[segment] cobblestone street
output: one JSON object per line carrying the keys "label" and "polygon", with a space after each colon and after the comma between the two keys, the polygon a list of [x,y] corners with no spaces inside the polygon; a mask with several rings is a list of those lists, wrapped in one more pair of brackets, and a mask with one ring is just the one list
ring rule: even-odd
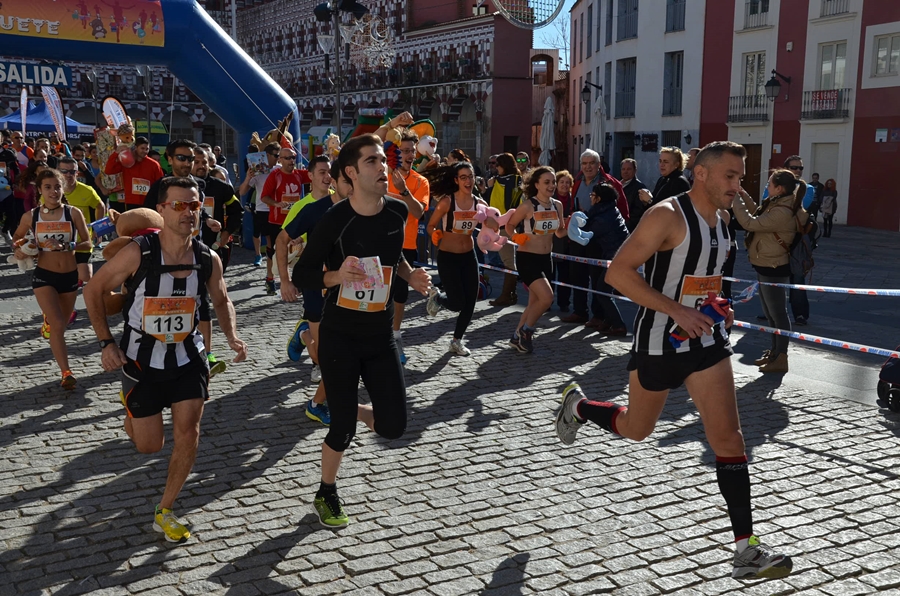
{"label": "cobblestone street", "polygon": [[[672,393],[654,434],[635,444],[586,425],[571,448],[560,444],[552,426],[561,390],[574,377],[589,396],[626,403],[629,340],[606,339],[579,326],[561,325],[556,308],[541,319],[532,355],[517,354],[506,346],[522,308],[495,309],[480,301],[467,337],[470,359],[446,354],[455,318],[446,313],[427,319],[421,296],[409,307],[405,328],[409,422],[404,438],[387,442],[360,426],[337,480],[351,524],[337,532],[320,527],[312,507],[325,428],[305,417],[304,406],[313,393],[309,359],[287,362],[284,348],[301,308],[264,295],[262,270],[252,267],[250,252],[237,249],[227,279],[250,358],[213,379],[201,430],[199,456],[175,509],[194,535],[185,545],[172,545],[151,529],[153,509],[164,487],[172,437],[159,455],[138,454],[123,431],[118,375],[102,371],[96,341],[79,298],[79,318],[66,335],[78,390],[63,392],[48,344],[38,333],[41,320],[26,277],[4,262],[0,276],[0,375],[0,595],[124,594],[483,595],[801,594],[844,595],[900,592],[900,415],[873,405],[880,358],[791,343],[792,373],[765,377],[748,365],[769,342],[761,334],[734,332],[736,381],[753,485],[755,530],[765,542],[793,556],[794,573],[781,581],[732,581],[732,535],[698,414],[683,388]],[[816,284],[882,288],[900,286],[900,245],[897,234],[840,227],[817,254]],[[893,349],[900,336],[896,315],[900,299],[813,294],[810,333]],[[738,319],[756,322],[757,301],[739,307]],[[217,329],[212,343],[221,360],[230,351]],[[738,277],[756,277],[740,253]],[[634,310],[623,309],[630,328]]]}

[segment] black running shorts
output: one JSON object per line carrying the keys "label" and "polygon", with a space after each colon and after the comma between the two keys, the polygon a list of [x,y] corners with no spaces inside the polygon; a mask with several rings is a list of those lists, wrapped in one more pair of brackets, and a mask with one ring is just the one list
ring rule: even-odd
{"label": "black running shorts", "polygon": [[722,345],[717,344],[706,348],[698,348],[687,352],[662,355],[652,355],[632,351],[630,360],[627,366],[628,371],[637,371],[639,383],[645,390],[658,392],[675,389],[682,385],[687,377],[694,373],[710,368],[719,362],[734,355],[730,344]]}
{"label": "black running shorts", "polygon": [[78,290],[78,274],[77,269],[70,272],[60,273],[49,271],[40,267],[36,267],[33,273],[32,284],[32,288],[52,287],[60,294],[75,292]]}
{"label": "black running shorts", "polygon": [[142,418],[155,415],[175,403],[192,399],[200,399],[207,400],[209,396],[208,390],[209,372],[208,364],[205,357],[201,361],[171,370],[151,369],[147,371],[141,371],[135,362],[129,359],[123,368],[122,389],[127,415],[134,418]]}

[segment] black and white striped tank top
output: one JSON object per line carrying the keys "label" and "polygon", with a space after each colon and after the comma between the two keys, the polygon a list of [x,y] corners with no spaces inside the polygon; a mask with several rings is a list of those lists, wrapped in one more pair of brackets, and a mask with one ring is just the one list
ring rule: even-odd
{"label": "black and white striped tank top", "polygon": [[[650,286],[664,295],[683,304],[697,308],[710,290],[719,295],[721,288],[723,267],[730,248],[730,235],[725,221],[717,214],[717,224],[711,228],[697,212],[688,194],[682,194],[674,198],[686,223],[685,239],[674,249],[655,253],[644,265],[644,278]],[[711,336],[703,336],[686,341],[677,349],[670,344],[668,336],[675,322],[665,314],[640,306],[635,319],[633,351],[653,355],[681,353],[717,345],[724,346],[728,344],[728,334],[723,324],[716,325]]]}

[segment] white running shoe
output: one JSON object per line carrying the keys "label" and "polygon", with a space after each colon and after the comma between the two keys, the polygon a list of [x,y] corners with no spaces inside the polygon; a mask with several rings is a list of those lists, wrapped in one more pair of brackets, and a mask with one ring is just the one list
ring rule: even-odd
{"label": "white running shoe", "polygon": [[321,371],[319,365],[315,364],[314,363],[310,376],[312,382],[317,383],[321,380],[322,376],[321,375]]}
{"label": "white running shoe", "polygon": [[461,339],[455,339],[455,338],[451,340],[449,351],[450,353],[462,356],[467,356],[471,355],[471,351],[467,348],[466,348]]}
{"label": "white running shoe", "polygon": [[561,442],[567,445],[573,444],[575,440],[577,432],[584,423],[576,419],[572,413],[574,406],[585,397],[577,383],[574,382],[565,388],[562,399],[562,406],[558,412],[556,418],[555,426],[557,434]]}

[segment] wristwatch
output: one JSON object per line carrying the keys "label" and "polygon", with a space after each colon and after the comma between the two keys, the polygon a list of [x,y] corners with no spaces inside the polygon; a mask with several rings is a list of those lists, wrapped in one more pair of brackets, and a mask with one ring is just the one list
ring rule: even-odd
{"label": "wristwatch", "polygon": [[410,191],[407,189],[406,189],[400,193],[401,196],[406,197],[410,196]]}
{"label": "wristwatch", "polygon": [[106,347],[109,345],[114,344],[116,343],[114,339],[104,339],[99,341],[99,343],[101,351]]}

